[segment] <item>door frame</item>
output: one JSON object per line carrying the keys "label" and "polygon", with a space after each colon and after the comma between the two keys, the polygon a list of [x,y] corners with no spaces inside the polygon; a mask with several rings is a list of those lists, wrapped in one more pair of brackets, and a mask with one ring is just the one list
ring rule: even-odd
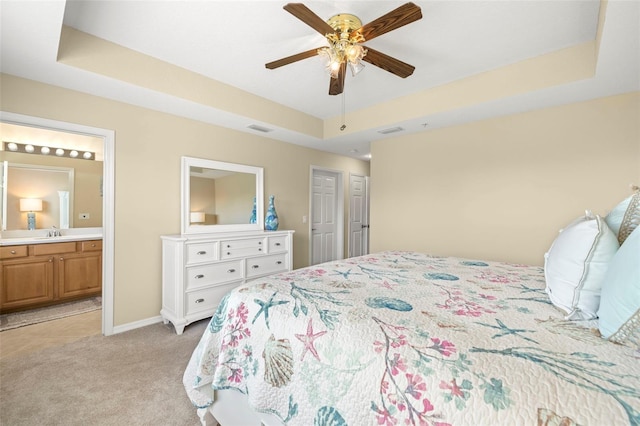
{"label": "door frame", "polygon": [[8,112],[0,111],[0,121],[21,126],[34,127],[63,132],[81,134],[103,139],[103,198],[102,202],[103,216],[102,230],[103,234],[102,303],[102,334],[108,336],[114,334],[114,266],[115,200],[115,131],[72,123],[30,116]]}
{"label": "door frame", "polygon": [[344,214],[344,171],[311,165],[310,167],[309,190],[309,199],[308,234],[309,253],[308,264],[311,265],[313,261],[313,245],[311,237],[312,229],[313,195],[313,178],[316,172],[321,171],[332,173],[337,175],[337,183],[335,204],[336,208],[336,218],[340,218],[337,222],[337,234],[335,251],[337,260],[344,259],[344,223],[345,219]]}

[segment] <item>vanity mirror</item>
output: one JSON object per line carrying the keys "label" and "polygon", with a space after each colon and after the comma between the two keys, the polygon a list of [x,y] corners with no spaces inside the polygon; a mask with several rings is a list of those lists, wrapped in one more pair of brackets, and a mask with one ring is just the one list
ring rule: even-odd
{"label": "vanity mirror", "polygon": [[[263,169],[259,167],[209,160],[191,157],[182,157],[181,172],[182,191],[181,230],[182,234],[196,234],[218,232],[243,231],[254,231],[263,230]],[[256,223],[250,223],[255,199]]]}
{"label": "vanity mirror", "polygon": [[27,229],[27,211],[24,207],[25,198],[37,201],[37,213],[33,212],[34,217],[39,216],[31,229],[46,229],[55,226],[61,229],[67,229],[73,226],[74,178],[74,169],[66,167],[38,166],[27,164],[20,164],[3,161],[0,165],[2,172],[2,220],[2,231]]}

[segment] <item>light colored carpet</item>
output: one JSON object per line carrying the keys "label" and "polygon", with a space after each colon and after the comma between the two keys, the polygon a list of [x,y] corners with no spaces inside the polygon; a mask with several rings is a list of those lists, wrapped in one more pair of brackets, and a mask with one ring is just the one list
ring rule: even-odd
{"label": "light colored carpet", "polygon": [[94,311],[102,308],[102,298],[100,296],[41,308],[0,315],[0,332],[20,327],[58,319],[70,316]]}
{"label": "light colored carpet", "polygon": [[199,425],[199,420],[182,384],[182,376],[191,355],[209,321],[202,320],[187,327],[179,337],[171,325],[157,324],[108,337],[92,336],[60,347],[50,348],[21,357],[0,361],[0,425],[93,425],[143,425],[192,426]]}

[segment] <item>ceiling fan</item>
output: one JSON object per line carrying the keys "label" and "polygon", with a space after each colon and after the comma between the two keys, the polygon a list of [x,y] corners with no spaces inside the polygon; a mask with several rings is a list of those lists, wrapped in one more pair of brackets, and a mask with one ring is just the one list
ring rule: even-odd
{"label": "ceiling fan", "polygon": [[415,67],[371,48],[362,45],[362,43],[418,20],[422,18],[421,9],[413,3],[409,2],[365,25],[356,16],[349,14],[338,14],[325,21],[317,15],[302,3],[291,3],[284,5],[284,9],[321,34],[326,37],[329,46],[313,49],[274,61],[266,64],[266,68],[273,69],[318,55],[326,57],[329,70],[331,75],[329,91],[329,95],[337,95],[343,92],[347,65],[351,68],[353,75],[357,74],[364,66],[361,61],[367,62],[398,76],[405,78],[413,73]]}

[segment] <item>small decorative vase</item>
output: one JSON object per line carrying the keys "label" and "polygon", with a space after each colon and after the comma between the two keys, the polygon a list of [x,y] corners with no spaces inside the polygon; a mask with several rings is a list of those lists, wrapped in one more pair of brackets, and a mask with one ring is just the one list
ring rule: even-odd
{"label": "small decorative vase", "polygon": [[257,222],[256,203],[256,199],[254,196],[253,201],[253,207],[250,219],[250,224],[256,224]]}
{"label": "small decorative vase", "polygon": [[267,212],[265,220],[265,229],[269,231],[274,231],[278,229],[278,218],[277,213],[275,209],[274,202],[274,196],[270,194],[269,199],[269,203]]}

